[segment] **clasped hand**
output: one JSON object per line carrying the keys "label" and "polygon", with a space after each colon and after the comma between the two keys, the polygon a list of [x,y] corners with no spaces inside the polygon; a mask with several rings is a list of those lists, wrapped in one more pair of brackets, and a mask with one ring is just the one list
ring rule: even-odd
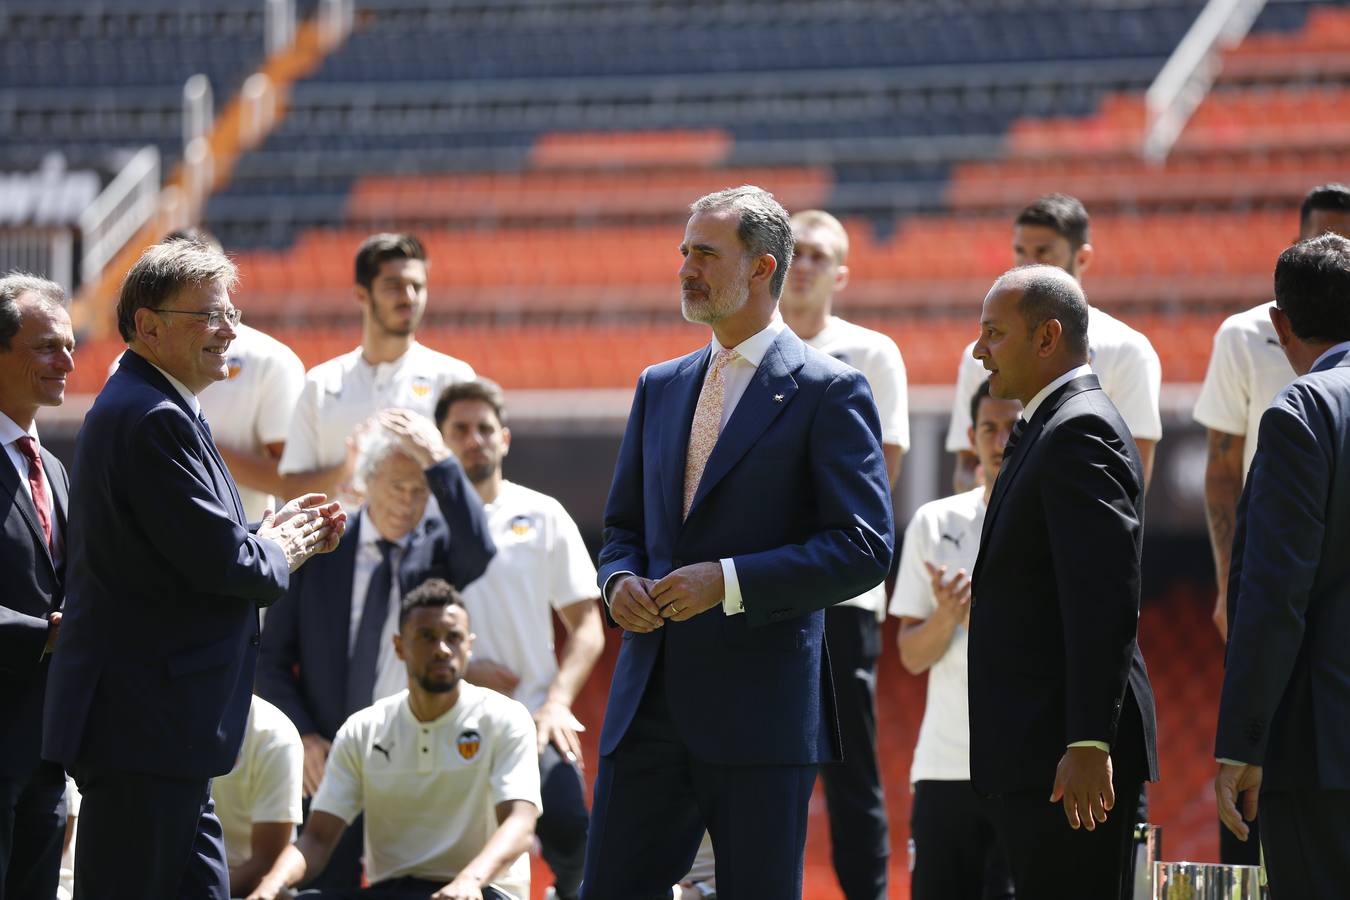
{"label": "clasped hand", "polygon": [[313,555],[328,552],[336,548],[345,530],[346,514],[338,502],[327,502],[324,494],[312,493],[300,496],[288,502],[278,511],[267,510],[257,533],[258,537],[272,540],[280,546],[285,554],[288,566],[292,572]]}
{"label": "clasped hand", "polygon": [[722,603],[725,589],[721,563],[707,562],[678,568],[657,581],[634,575],[622,575],[611,592],[610,614],[622,628],[637,633],[647,633],[663,626],[667,620],[685,621]]}

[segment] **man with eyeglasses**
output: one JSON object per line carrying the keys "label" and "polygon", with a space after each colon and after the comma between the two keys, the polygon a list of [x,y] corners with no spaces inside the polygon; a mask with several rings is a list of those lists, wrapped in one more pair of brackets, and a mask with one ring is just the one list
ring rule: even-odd
{"label": "man with eyeglasses", "polygon": [[73,773],[83,796],[76,864],[76,896],[107,898],[172,897],[229,898],[228,879],[221,829],[209,796],[209,779],[231,770],[243,739],[259,638],[259,611],[285,593],[291,573],[313,555],[333,549],[345,529],[345,514],[318,493],[294,499],[250,533],[234,480],[217,452],[196,394],[227,375],[227,354],[240,318],[229,297],[236,280],[235,266],[219,251],[199,241],[179,240],[150,247],[122,282],[117,325],[129,348],[90,410],[77,440],[67,537],[69,579],[59,647],[52,660],[44,714],[43,755]]}

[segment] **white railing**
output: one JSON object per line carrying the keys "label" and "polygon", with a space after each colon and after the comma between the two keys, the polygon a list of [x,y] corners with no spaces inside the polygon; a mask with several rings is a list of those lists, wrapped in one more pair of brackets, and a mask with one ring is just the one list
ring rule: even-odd
{"label": "white railing", "polygon": [[0,227],[0,274],[12,271],[34,273],[58,283],[69,293],[73,287],[74,279],[73,255],[74,243],[73,229],[68,226],[36,227]]}
{"label": "white railing", "polygon": [[80,216],[78,222],[83,242],[83,251],[80,264],[81,282],[87,285],[96,282],[106,265],[157,209],[161,183],[161,163],[159,149],[154,146],[146,146],[135,154],[118,174]]}
{"label": "white railing", "polygon": [[247,150],[256,147],[271,130],[275,122],[278,105],[277,92],[273,83],[266,73],[256,72],[248,77],[241,88],[241,115],[239,121],[239,136],[242,149]]}
{"label": "white railing", "polygon": [[1147,122],[1142,152],[1145,159],[1156,164],[1165,160],[1192,115],[1208,93],[1221,67],[1220,51],[1236,45],[1245,37],[1255,19],[1265,5],[1266,0],[1209,0],[1148,90],[1146,97]]}
{"label": "white railing", "polygon": [[353,0],[321,0],[318,12],[318,19],[320,27],[320,37],[324,48],[328,50],[341,44],[352,30],[355,16],[355,5]]}
{"label": "white railing", "polygon": [[288,48],[294,43],[296,32],[296,12],[294,0],[265,0],[264,29],[264,44],[266,57],[270,57]]}

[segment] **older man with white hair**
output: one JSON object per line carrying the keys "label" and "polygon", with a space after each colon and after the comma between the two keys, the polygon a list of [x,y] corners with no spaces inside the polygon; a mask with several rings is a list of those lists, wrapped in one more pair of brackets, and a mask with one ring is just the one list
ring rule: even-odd
{"label": "older man with white hair", "polygon": [[[351,714],[406,688],[406,672],[392,650],[401,596],[429,577],[442,577],[461,589],[479,577],[495,553],[481,503],[459,464],[429,419],[405,410],[386,410],[362,447],[356,466],[366,498],[337,549],[290,582],[288,592],[270,609],[261,642],[256,691],[287,714],[301,734],[305,750],[304,777],[305,795],[312,795],[322,777],[331,743],[339,727]],[[360,828],[349,847],[341,846],[321,877],[324,888],[349,887],[359,885]],[[427,515],[428,498],[433,498],[440,515]]]}

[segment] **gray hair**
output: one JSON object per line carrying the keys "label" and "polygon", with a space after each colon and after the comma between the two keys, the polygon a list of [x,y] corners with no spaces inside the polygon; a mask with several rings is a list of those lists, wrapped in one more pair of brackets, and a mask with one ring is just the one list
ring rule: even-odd
{"label": "gray hair", "polygon": [[778,266],[770,279],[770,293],[774,300],[779,299],[793,256],[794,240],[787,212],[769,192],[752,185],[744,185],[707,194],[690,205],[691,214],[729,210],[738,213],[738,235],[750,258],[766,254],[773,256]]}
{"label": "gray hair", "polygon": [[1004,273],[995,284],[996,289],[1018,290],[1022,292],[1018,302],[1018,308],[1030,332],[1049,319],[1059,320],[1061,326],[1063,339],[1067,348],[1076,355],[1086,358],[1089,350],[1088,331],[1089,308],[1085,294],[1075,278],[1058,267],[1038,264],[1019,267]]}
{"label": "gray hair", "polygon": [[359,443],[356,465],[356,482],[364,488],[370,478],[385,460],[395,454],[406,454],[401,442],[397,435],[382,426],[376,426]]}
{"label": "gray hair", "polygon": [[11,271],[0,279],[0,351],[7,352],[12,349],[12,340],[21,327],[23,315],[18,302],[24,295],[33,295],[41,306],[49,309],[66,306],[67,298],[64,289],[57,283],[25,272]]}
{"label": "gray hair", "polygon": [[121,286],[117,308],[118,330],[124,340],[130,342],[136,335],[135,313],[141,308],[158,309],[185,288],[219,284],[231,292],[237,287],[238,275],[236,266],[223,252],[207,243],[188,237],[155,244],[146,250],[127,274]]}

